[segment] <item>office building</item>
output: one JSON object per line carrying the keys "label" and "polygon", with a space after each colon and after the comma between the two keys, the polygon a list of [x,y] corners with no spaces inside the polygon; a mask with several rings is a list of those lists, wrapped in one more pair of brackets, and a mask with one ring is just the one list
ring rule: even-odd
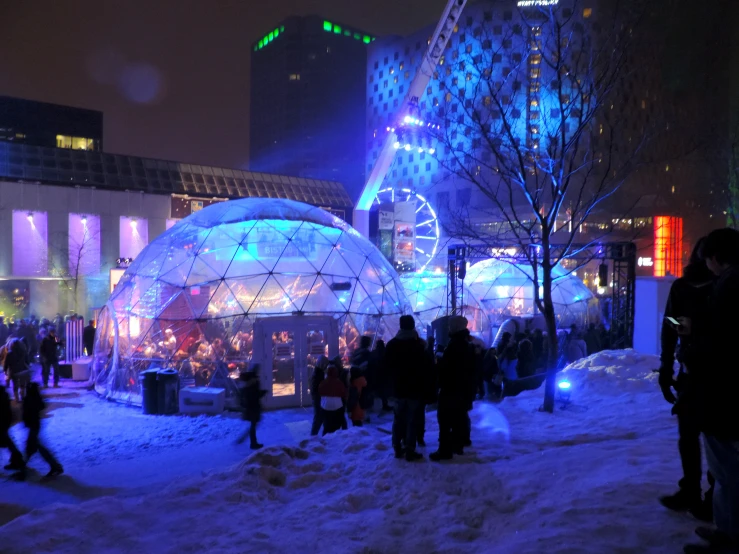
{"label": "office building", "polygon": [[52,147],[77,150],[98,151],[103,150],[103,113],[98,111],[5,96],[0,96],[0,141],[26,144],[35,146]]}
{"label": "office building", "polygon": [[288,18],[277,25],[252,45],[251,60],[250,143],[250,167],[253,171],[274,173],[341,182],[355,200],[364,182],[365,75],[367,46],[374,38],[360,30],[315,16]]}

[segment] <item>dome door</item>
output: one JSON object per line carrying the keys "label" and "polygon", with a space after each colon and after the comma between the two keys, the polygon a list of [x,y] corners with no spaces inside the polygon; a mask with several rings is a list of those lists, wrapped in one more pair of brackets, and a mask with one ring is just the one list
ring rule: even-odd
{"label": "dome door", "polygon": [[310,378],[317,359],[322,355],[329,357],[337,356],[339,352],[337,321],[332,317],[296,316],[286,316],[260,319],[255,322],[255,352],[254,361],[261,363],[261,373],[262,385],[268,392],[265,398],[265,407],[272,408],[311,406]]}

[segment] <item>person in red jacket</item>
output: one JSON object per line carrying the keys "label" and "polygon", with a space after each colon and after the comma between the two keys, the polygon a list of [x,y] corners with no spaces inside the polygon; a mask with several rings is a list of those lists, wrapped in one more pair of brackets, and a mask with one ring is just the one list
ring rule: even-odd
{"label": "person in red jacket", "polygon": [[347,389],[345,385],[339,378],[339,371],[335,364],[330,364],[327,369],[327,376],[319,386],[319,393],[321,400],[321,407],[323,414],[323,435],[334,432],[346,426],[346,420],[344,414],[344,402],[347,397]]}
{"label": "person in red jacket", "polygon": [[360,369],[353,367],[350,372],[350,390],[347,404],[353,426],[362,426],[365,418],[365,409],[362,408],[362,394],[367,395],[367,381]]}

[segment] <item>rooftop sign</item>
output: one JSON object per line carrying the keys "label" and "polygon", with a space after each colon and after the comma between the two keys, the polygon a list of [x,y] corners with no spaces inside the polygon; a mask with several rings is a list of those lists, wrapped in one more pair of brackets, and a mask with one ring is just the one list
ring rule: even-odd
{"label": "rooftop sign", "polygon": [[528,7],[549,6],[553,6],[558,4],[560,0],[518,0],[517,5],[519,7]]}

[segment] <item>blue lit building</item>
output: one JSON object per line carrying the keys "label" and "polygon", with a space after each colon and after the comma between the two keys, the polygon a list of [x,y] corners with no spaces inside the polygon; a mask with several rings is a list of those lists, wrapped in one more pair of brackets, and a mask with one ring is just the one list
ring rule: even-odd
{"label": "blue lit building", "polygon": [[[537,27],[530,20],[524,21],[516,0],[484,0],[468,5],[424,94],[419,100],[419,117],[424,120],[423,128],[433,125],[444,125],[454,117],[449,114],[461,114],[475,102],[484,110],[490,101],[489,97],[473,99],[465,89],[465,83],[479,78],[474,71],[464,70],[465,65],[481,67],[489,56],[491,62],[486,77],[511,90],[511,107],[517,127],[514,131],[520,140],[538,144],[538,120],[547,105],[547,87],[542,83],[541,56],[534,53],[525,60],[522,55],[536,39]],[[394,127],[407,90],[420,64],[434,27],[430,25],[409,36],[381,38],[370,44],[367,67],[367,112],[365,169],[369,172],[377,159],[389,127]],[[412,148],[401,146],[383,186],[416,191],[429,201],[443,223],[445,215],[453,211],[469,209],[474,221],[488,225],[494,218],[490,204],[468,181],[456,177],[443,164],[446,154],[443,144],[429,136],[414,136]],[[576,3],[578,12],[572,15],[584,28],[592,15],[597,0]],[[471,149],[475,148],[474,139],[461,133],[457,143]],[[510,78],[511,67],[524,68],[514,79]],[[561,9],[568,10],[563,0]]]}
{"label": "blue lit building", "polygon": [[364,147],[365,105],[364,86],[367,46],[374,38],[355,28],[315,16],[286,18],[252,44],[251,61],[251,75],[250,170],[337,181],[344,184],[352,198],[356,199],[364,183]]}

